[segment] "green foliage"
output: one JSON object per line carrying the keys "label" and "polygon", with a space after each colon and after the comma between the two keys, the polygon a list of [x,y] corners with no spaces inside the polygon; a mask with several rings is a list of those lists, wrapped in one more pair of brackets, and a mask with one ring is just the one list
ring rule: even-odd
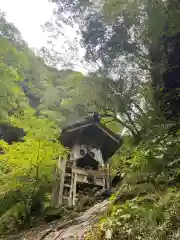
{"label": "green foliage", "polygon": [[[140,52],[141,48],[131,37],[131,32],[134,22],[128,20],[128,16],[124,13],[122,17],[122,21],[120,21],[121,17],[116,17],[115,21],[107,16],[106,10],[106,6],[110,5],[108,8],[110,12],[114,11],[114,4],[110,1],[102,1],[100,5],[90,1],[75,1],[67,0],[62,3],[61,1],[56,1],[57,7],[64,15],[64,17],[55,16],[56,20],[55,27],[52,22],[47,24],[47,31],[49,26],[59,29],[62,23],[67,25],[75,23],[79,26],[81,42],[86,51],[85,55],[86,61],[96,70],[89,72],[87,76],[78,76],[81,81],[74,83],[74,89],[67,87],[69,98],[62,102],[62,108],[65,108],[67,114],[77,118],[85,115],[89,112],[96,111],[100,112],[107,117],[116,125],[119,133],[124,126],[133,135],[139,138],[139,129],[144,124],[142,121],[144,112],[140,105],[140,103],[144,96],[140,93],[141,89],[141,79],[147,80],[147,72],[137,65],[140,60],[142,65],[148,65],[148,59],[144,60],[144,56],[137,60],[136,56],[136,52]],[[72,22],[66,18],[66,14],[71,16]],[[138,10],[143,5],[139,3]],[[135,35],[137,29],[132,33]],[[143,19],[138,19],[137,22],[141,21]],[[117,9],[119,11],[119,2]],[[137,15],[139,18],[139,11]]]}
{"label": "green foliage", "polygon": [[[52,168],[54,164],[52,160],[63,154],[64,150],[57,142],[57,123],[62,125],[70,123],[92,111],[100,112],[102,116],[102,122],[116,133],[127,130],[123,145],[112,159],[112,171],[119,171],[123,178],[115,194],[110,198],[111,204],[106,214],[99,222],[96,228],[88,233],[87,239],[104,239],[107,234],[112,235],[112,239],[179,239],[179,208],[180,170],[179,166],[180,152],[180,135],[178,121],[171,122],[162,118],[159,104],[157,91],[152,87],[160,88],[162,84],[162,73],[169,68],[165,51],[162,43],[164,35],[171,36],[175,33],[179,33],[179,10],[175,1],[152,0],[146,1],[132,1],[112,0],[98,1],[66,0],[62,2],[57,0],[57,12],[54,26],[50,24],[51,31],[54,27],[59,34],[62,24],[70,25],[77,24],[79,28],[81,43],[85,50],[85,61],[96,70],[85,76],[70,69],[59,71],[55,68],[47,67],[42,59],[34,54],[23,41],[19,32],[13,25],[7,23],[3,14],[0,15],[0,96],[3,100],[0,104],[0,120],[5,120],[10,122],[15,126],[23,128],[26,132],[25,141],[8,145],[4,141],[0,142],[4,154],[0,156],[0,220],[1,232],[13,230],[14,226],[31,225],[34,219],[44,214],[44,208],[49,206],[49,198],[52,185]],[[77,206],[77,212],[93,203],[94,197],[83,197],[81,204]],[[65,208],[56,214],[61,217],[69,213]],[[58,64],[58,53],[50,58]],[[22,85],[26,90],[22,90]]]}
{"label": "green foliage", "polygon": [[[149,83],[154,85],[153,94],[156,110],[160,110],[159,101],[159,93],[156,93],[155,89],[159,89],[164,86],[165,80],[162,73],[170,67],[167,63],[167,47],[164,43],[167,37],[171,36],[175,33],[179,32],[179,23],[176,18],[179,12],[179,5],[178,1],[149,0],[138,1],[134,0],[130,1],[118,0],[90,1],[84,1],[78,0],[74,2],[71,0],[60,1],[56,0],[57,10],[55,15],[56,23],[47,23],[47,30],[52,30],[56,36],[58,32],[63,32],[62,25],[69,25],[73,26],[74,22],[79,28],[79,45],[83,46],[85,50],[85,59],[95,70],[92,72],[88,72],[88,77],[84,79],[77,90],[83,88],[87,95],[83,98],[76,90],[76,96],[73,97],[73,107],[83,114],[94,109],[96,109],[107,112],[113,117],[134,136],[141,138],[139,131],[141,127],[145,130],[144,114],[148,111],[148,104],[143,107],[140,105],[145,97],[141,90],[144,90],[144,83]],[[163,110],[167,107],[164,103]],[[167,84],[167,88],[171,87]],[[58,13],[61,12],[61,17]]]}
{"label": "green foliage", "polygon": [[[18,73],[18,65],[19,64],[20,65],[25,63],[24,59],[22,59],[21,54],[16,49],[13,45],[9,44],[8,41],[1,37],[0,38],[0,56],[1,54],[0,61],[0,112],[0,118],[3,119],[8,116],[7,115],[7,109],[10,109],[17,106],[17,102],[23,100],[23,95],[18,85],[18,82],[22,80],[21,76]],[[7,60],[7,58],[11,64],[12,60],[13,62],[18,59],[18,62],[15,67],[10,64],[8,65],[6,64]]]}
{"label": "green foliage", "polygon": [[[13,117],[12,121],[15,126],[22,126],[27,132],[24,143],[14,143],[13,145],[9,145],[1,141],[1,146],[5,154],[0,156],[1,166],[1,176],[0,180],[1,184],[0,191],[1,195],[0,199],[1,205],[0,213],[2,222],[1,223],[2,227],[8,219],[13,214],[16,221],[21,225],[21,224],[25,226],[31,222],[34,216],[42,215],[45,202],[47,202],[47,193],[51,194],[53,176],[52,175],[52,170],[57,158],[61,155],[63,155],[63,149],[56,140],[55,142],[57,130],[53,123],[48,122],[47,119],[38,119],[31,114],[18,117],[20,118]],[[22,205],[24,210],[18,208]],[[23,214],[23,216],[19,216],[19,214]],[[5,227],[11,230],[8,226]]]}
{"label": "green foliage", "polygon": [[128,138],[125,140],[123,148],[120,151],[112,160],[112,168],[119,170],[124,178],[115,194],[110,197],[111,207],[98,223],[97,230],[92,231],[86,239],[93,239],[94,234],[100,234],[97,236],[105,236],[109,230],[112,235],[112,239],[179,239],[179,225],[178,220],[179,212],[179,189],[180,185],[179,170],[179,163],[180,151],[179,153],[180,142],[179,127],[175,124],[163,124],[158,120],[154,126],[151,125],[149,132],[140,143],[136,143]]}
{"label": "green foliage", "polygon": [[[0,234],[4,233],[13,232],[23,228],[28,227],[34,224],[36,220],[43,218],[45,210],[50,204],[53,179],[52,171],[57,159],[65,153],[64,149],[57,140],[59,132],[58,127],[54,120],[49,119],[42,114],[37,114],[37,109],[32,109],[31,104],[34,96],[41,99],[47,89],[54,80],[58,74],[58,70],[51,68],[51,72],[45,65],[41,58],[37,58],[22,39],[18,30],[11,24],[7,22],[3,14],[0,13],[0,87],[0,122],[11,124],[14,127],[25,129],[25,136],[23,142],[15,142],[9,145],[1,139],[0,143],[1,149],[0,162]],[[26,93],[22,87],[22,82],[28,89]],[[28,79],[27,86],[24,80],[24,78]],[[9,134],[13,134],[11,131]]]}
{"label": "green foliage", "polygon": [[106,216],[100,221],[99,226],[100,231],[101,229],[102,234],[108,230],[112,232],[113,239],[178,239],[179,235],[179,230],[178,232],[179,225],[178,221],[179,201],[179,194],[176,189],[172,190],[170,189],[166,192],[156,197],[152,196],[141,197],[137,197],[131,200],[127,201],[122,205],[114,205],[112,209],[110,214]]}

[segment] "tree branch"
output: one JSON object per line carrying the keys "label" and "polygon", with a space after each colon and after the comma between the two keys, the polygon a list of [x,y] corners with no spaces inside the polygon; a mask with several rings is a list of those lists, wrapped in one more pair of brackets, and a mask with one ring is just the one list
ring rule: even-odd
{"label": "tree branch", "polygon": [[101,115],[102,119],[104,117],[110,117],[114,119],[114,121],[118,122],[119,123],[130,131],[134,137],[138,137],[139,138],[138,134],[133,130],[133,128],[118,118],[117,117],[117,116],[113,114],[106,113]]}

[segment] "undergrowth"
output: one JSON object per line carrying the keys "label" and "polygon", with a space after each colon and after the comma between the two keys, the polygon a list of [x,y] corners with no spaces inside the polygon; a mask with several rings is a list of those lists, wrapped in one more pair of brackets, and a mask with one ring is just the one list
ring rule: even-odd
{"label": "undergrowth", "polygon": [[142,141],[138,144],[133,144],[129,140],[125,142],[121,151],[115,157],[113,161],[114,166],[121,171],[124,178],[115,194],[112,195],[110,199],[110,208],[100,220],[98,224],[91,229],[86,235],[86,240],[99,240],[107,238],[115,240],[126,239],[145,239],[149,240],[154,239],[180,239],[180,167],[180,133],[178,125],[159,124],[154,126],[148,134],[143,136]]}

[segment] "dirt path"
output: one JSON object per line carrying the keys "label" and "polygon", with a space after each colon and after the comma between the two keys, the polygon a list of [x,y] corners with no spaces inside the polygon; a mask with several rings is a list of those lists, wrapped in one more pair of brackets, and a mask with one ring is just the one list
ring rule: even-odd
{"label": "dirt path", "polygon": [[93,207],[86,211],[80,216],[73,220],[63,223],[62,224],[59,220],[54,222],[29,231],[21,235],[11,238],[13,240],[17,240],[15,239],[22,240],[72,240],[70,239],[82,240],[84,239],[84,235],[86,231],[90,229],[91,225],[97,221],[98,219],[99,214],[103,213],[106,209],[108,205],[108,200],[104,201],[93,206]]}

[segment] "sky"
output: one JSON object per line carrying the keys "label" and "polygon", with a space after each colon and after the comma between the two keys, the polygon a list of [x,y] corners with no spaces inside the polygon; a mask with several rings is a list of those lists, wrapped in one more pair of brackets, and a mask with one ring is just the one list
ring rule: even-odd
{"label": "sky", "polygon": [[[28,43],[29,47],[35,50],[39,50],[40,48],[45,46],[48,47],[47,43],[48,37],[48,33],[43,32],[41,26],[51,19],[53,15],[53,10],[55,5],[47,0],[0,0],[0,9],[6,13],[6,19],[14,24],[18,29],[21,33],[23,39]],[[78,54],[76,54],[78,59],[71,58],[72,53],[68,52],[69,50],[68,44],[64,42],[69,38],[71,43],[77,37],[76,32],[77,29],[75,29],[66,26],[63,32],[65,33],[66,39],[62,35],[55,41],[54,49],[61,53],[62,53],[63,59],[70,59],[71,63],[74,64],[74,69],[86,73],[87,69],[82,65],[81,61],[84,55],[84,50],[79,46]]]}
{"label": "sky", "polygon": [[0,0],[0,9],[6,13],[6,17],[8,21],[12,22],[20,31],[24,40],[28,42],[29,46],[38,49],[45,45],[46,45],[47,38],[47,34],[43,33],[42,28],[41,30],[41,25],[48,21],[52,15],[53,8],[54,6],[53,4],[48,2],[48,0]]}

